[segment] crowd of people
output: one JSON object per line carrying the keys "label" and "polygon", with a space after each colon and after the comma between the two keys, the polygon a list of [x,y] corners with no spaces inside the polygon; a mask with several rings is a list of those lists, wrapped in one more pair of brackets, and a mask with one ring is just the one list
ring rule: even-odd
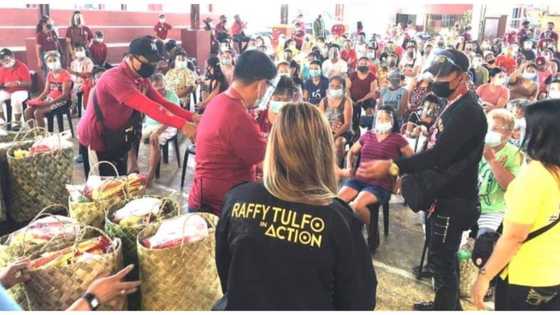
{"label": "crowd of people", "polygon": [[[46,114],[62,106],[72,106],[79,93],[86,111],[78,126],[79,151],[87,175],[91,161],[111,161],[122,175],[138,171],[138,147],[144,138],[150,145],[148,181],[152,182],[159,159],[159,146],[180,133],[192,141],[196,150],[196,168],[188,202],[189,212],[211,212],[221,216],[216,235],[216,262],[225,297],[216,306],[226,309],[375,309],[377,281],[371,258],[379,244],[365,241],[361,227],[374,234],[370,206],[387,203],[399,189],[399,180],[444,183],[411,192],[433,196],[424,210],[429,252],[428,266],[434,277],[435,300],[414,304],[414,310],[461,310],[457,253],[467,230],[476,250],[490,233],[498,235],[472,289],[473,303],[481,309],[489,288],[495,287],[495,310],[560,310],[560,255],[558,251],[560,207],[560,143],[558,139],[560,112],[560,55],[553,22],[541,33],[527,22],[516,32],[494,40],[476,40],[469,26],[455,25],[449,33],[436,34],[417,33],[411,25],[390,27],[385,34],[365,34],[361,21],[353,34],[336,25],[328,33],[320,16],[314,21],[312,34],[306,34],[303,15],[294,20],[295,36],[273,39],[265,35],[247,36],[245,23],[237,15],[229,32],[225,15],[220,17],[216,27],[204,20],[213,35],[212,52],[202,73],[198,73],[187,53],[166,37],[171,27],[161,15],[153,35],[134,39],[122,61],[109,70],[101,32],[91,33],[79,12],[74,14],[67,32],[68,49],[62,49],[50,18],[43,17],[37,27],[38,55],[47,72],[45,91],[25,103],[30,82],[28,69],[7,49],[0,51],[0,100],[11,99],[17,121],[23,116],[42,127]],[[100,175],[112,175],[111,169],[100,166]]]}

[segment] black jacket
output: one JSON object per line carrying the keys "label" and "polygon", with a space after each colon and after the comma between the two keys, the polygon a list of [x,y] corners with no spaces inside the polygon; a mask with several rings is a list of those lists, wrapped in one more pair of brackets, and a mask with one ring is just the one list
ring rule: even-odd
{"label": "black jacket", "polygon": [[375,307],[376,286],[377,282],[370,255],[361,232],[362,225],[347,204],[337,199],[329,206],[316,206],[282,201],[271,195],[261,183],[247,183],[236,187],[228,193],[216,233],[216,262],[226,302],[222,307],[228,310],[371,310]]}
{"label": "black jacket", "polygon": [[446,170],[453,164],[467,157],[472,150],[480,151],[478,157],[467,166],[461,174],[452,179],[450,184],[437,194],[437,198],[448,199],[478,199],[478,165],[482,156],[485,136],[488,128],[486,117],[476,95],[471,90],[447,109],[440,118],[440,122],[436,121],[434,126],[437,130],[437,140],[435,145],[430,149],[408,158],[402,158],[396,161],[400,169],[401,174],[413,173],[428,169]]}

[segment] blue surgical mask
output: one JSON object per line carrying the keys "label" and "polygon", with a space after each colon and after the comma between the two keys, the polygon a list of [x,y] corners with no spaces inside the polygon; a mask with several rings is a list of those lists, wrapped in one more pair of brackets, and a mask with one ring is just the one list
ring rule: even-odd
{"label": "blue surgical mask", "polygon": [[283,106],[287,104],[287,102],[283,101],[277,101],[271,100],[269,103],[269,107],[271,112],[276,114],[280,113],[281,110]]}
{"label": "blue surgical mask", "polygon": [[317,77],[321,76],[321,70],[315,70],[311,69],[310,71],[309,69],[309,73],[311,77]]}
{"label": "blue surgical mask", "polygon": [[328,92],[330,97],[333,98],[340,98],[342,97],[344,92],[343,91],[342,89],[329,89]]}

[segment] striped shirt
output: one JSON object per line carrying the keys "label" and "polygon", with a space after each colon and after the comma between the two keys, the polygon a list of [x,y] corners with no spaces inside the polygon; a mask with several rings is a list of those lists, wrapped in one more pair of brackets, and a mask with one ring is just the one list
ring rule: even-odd
{"label": "striped shirt", "polygon": [[[385,160],[396,159],[401,156],[401,149],[409,144],[399,133],[392,133],[385,139],[380,142],[378,141],[377,137],[373,131],[369,131],[362,135],[359,141],[362,147],[360,155],[360,163],[367,162],[373,160]],[[394,182],[392,177],[389,176],[379,180],[369,180],[362,178],[356,178],[359,180],[366,182],[371,185],[379,186],[390,192],[393,188]]]}

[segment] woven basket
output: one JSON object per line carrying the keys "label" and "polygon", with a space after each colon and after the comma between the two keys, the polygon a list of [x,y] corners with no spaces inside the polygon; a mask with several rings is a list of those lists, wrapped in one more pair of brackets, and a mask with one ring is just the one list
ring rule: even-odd
{"label": "woven basket", "polygon": [[9,192],[8,189],[8,168],[7,151],[12,147],[18,144],[27,143],[33,143],[33,139],[40,135],[44,135],[46,131],[43,129],[32,129],[25,133],[20,132],[16,133],[9,131],[7,136],[0,136],[0,212],[0,222],[7,220],[7,215],[10,211],[10,207],[8,199]]}
{"label": "woven basket", "polygon": [[7,152],[9,175],[9,188],[8,197],[10,208],[9,215],[17,222],[24,222],[29,220],[35,216],[41,209],[53,203],[63,204],[67,201],[68,195],[65,185],[71,182],[73,170],[73,147],[55,151],[38,154],[25,158],[19,159],[14,159],[14,151],[18,149],[28,149],[33,145],[29,143],[22,143],[11,147]]}
{"label": "woven basket", "polygon": [[207,213],[198,213],[209,223],[209,237],[193,243],[182,244],[176,247],[161,249],[152,249],[144,247],[141,242],[157,232],[157,226],[150,226],[140,233],[137,241],[140,272],[142,303],[142,310],[165,311],[199,311],[210,310],[214,304],[223,295],[215,263],[215,230],[218,220],[217,216]]}
{"label": "woven basket", "polygon": [[[47,211],[53,208],[60,208],[60,205],[52,205],[44,209],[25,227],[8,235],[3,236],[0,244],[0,269],[5,267],[16,260],[21,257],[30,257],[38,253],[49,251],[53,251],[65,248],[73,244],[75,235],[71,238],[60,237],[57,235],[43,244],[36,244],[29,241],[25,236],[26,229],[34,222],[41,218],[49,216],[56,218],[61,217]],[[30,310],[30,304],[25,292],[23,284],[17,284],[7,291],[15,301],[19,305],[25,310]],[[24,238],[19,240],[13,236],[23,232]],[[76,222],[76,228],[80,227]]]}
{"label": "woven basket", "polygon": [[[105,230],[111,237],[120,238],[122,241],[122,248],[124,263],[126,265],[133,264],[138,267],[137,245],[136,240],[138,235],[145,227],[153,225],[158,225],[158,222],[162,220],[179,214],[180,208],[178,202],[168,197],[150,196],[163,199],[161,215],[157,217],[155,221],[149,224],[141,224],[127,228],[113,222],[111,218],[114,212],[124,206],[132,200],[141,198],[142,197],[131,198],[121,202],[111,205],[106,213],[105,220]],[[140,294],[139,292],[129,295],[128,302],[130,310],[138,310],[140,307]],[[134,268],[127,277],[127,280],[131,281],[135,281],[139,279],[139,272],[138,268]]]}
{"label": "woven basket", "polygon": [[[65,310],[75,302],[87,289],[91,283],[99,277],[114,273],[122,268],[121,243],[119,238],[112,239],[113,246],[113,251],[102,255],[98,255],[96,259],[85,262],[79,262],[64,266],[53,266],[49,268],[32,270],[29,272],[30,280],[24,283],[26,296],[29,300],[31,310],[52,311],[59,310]],[[121,310],[124,306],[124,296],[117,306],[103,305],[101,309],[106,310]],[[81,233],[82,236],[88,234],[86,231],[91,229],[108,238],[110,237],[99,229],[92,227],[84,226]],[[84,238],[79,236],[76,241],[76,245]]]}
{"label": "woven basket", "polygon": [[[109,207],[122,201],[120,198],[116,199],[111,198],[96,200],[89,202],[73,202],[69,196],[68,201],[69,215],[82,225],[88,225],[103,229],[105,221],[105,213]],[[105,161],[100,161],[93,166],[90,171],[89,176],[92,176],[92,174],[97,167],[102,164],[107,164],[111,166],[115,172],[115,178],[119,177],[118,169],[112,163]]]}

